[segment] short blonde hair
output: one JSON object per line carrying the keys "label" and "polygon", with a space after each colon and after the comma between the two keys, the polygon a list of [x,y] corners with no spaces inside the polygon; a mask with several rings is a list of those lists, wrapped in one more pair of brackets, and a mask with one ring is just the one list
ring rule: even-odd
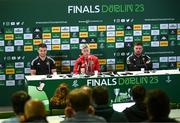
{"label": "short blonde hair", "polygon": [[89,45],[87,44],[82,44],[81,46],[81,50],[82,49],[88,48],[89,50]]}

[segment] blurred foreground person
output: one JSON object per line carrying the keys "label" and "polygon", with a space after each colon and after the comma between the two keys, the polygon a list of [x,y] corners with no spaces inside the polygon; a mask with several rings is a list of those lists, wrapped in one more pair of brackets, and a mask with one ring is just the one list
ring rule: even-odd
{"label": "blurred foreground person", "polygon": [[16,92],[12,95],[11,100],[14,112],[16,116],[17,117],[13,117],[8,119],[2,122],[5,123],[18,123],[23,122],[25,121],[24,112],[24,108],[25,104],[29,99],[30,101],[30,96],[24,91],[18,91]]}
{"label": "blurred foreground person", "polygon": [[69,93],[67,101],[68,104],[67,104],[69,108],[68,107],[68,111],[72,113],[71,117],[66,119],[63,121],[61,122],[64,123],[77,123],[81,122],[86,123],[93,122],[100,123],[104,123],[106,122],[104,118],[96,116],[92,114],[88,113],[88,111],[90,107],[90,98],[88,94],[81,88],[78,88],[73,90]]}
{"label": "blurred foreground person", "polygon": [[108,103],[109,99],[109,93],[107,87],[103,86],[97,86],[93,88],[92,97],[94,103],[95,111],[95,115],[97,115],[105,118],[107,122],[126,122],[128,121],[124,114],[119,112],[114,111],[112,107],[110,107]]}
{"label": "blurred foreground person", "polygon": [[133,99],[135,102],[135,104],[134,105],[130,107],[125,109],[123,112],[126,116],[127,117],[129,122],[141,122],[147,120],[148,118],[146,110],[146,106],[144,102],[144,101],[146,94],[146,89],[141,85],[136,85],[132,87],[132,95]]}
{"label": "blurred foreground person", "polygon": [[54,95],[53,96],[50,100],[50,105],[52,106],[56,106],[64,108],[66,107],[66,99],[68,94],[69,88],[68,90],[68,85],[65,83],[61,83],[57,88],[55,91]]}
{"label": "blurred foreground person", "polygon": [[25,122],[33,122],[38,123],[36,122],[41,123],[48,123],[48,121],[46,119],[46,112],[44,104],[39,100],[29,100],[25,105],[25,118],[26,118]]}
{"label": "blurred foreground person", "polygon": [[166,94],[166,93],[159,89],[155,89],[150,91],[149,92],[146,99],[147,110],[149,122],[178,122],[174,119],[169,118],[170,108],[170,102],[169,98]]}

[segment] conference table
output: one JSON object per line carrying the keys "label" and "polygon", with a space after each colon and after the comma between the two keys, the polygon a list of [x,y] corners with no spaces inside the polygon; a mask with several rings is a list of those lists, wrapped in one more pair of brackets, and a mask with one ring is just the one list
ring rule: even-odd
{"label": "conference table", "polygon": [[28,94],[33,98],[36,98],[43,101],[45,105],[49,105],[49,100],[53,95],[55,91],[59,84],[64,83],[68,84],[68,86],[70,90],[83,86],[88,86],[92,87],[99,86],[107,86],[109,90],[110,99],[109,102],[110,104],[126,102],[130,102],[134,100],[132,100],[131,90],[133,86],[139,84],[143,85],[146,89],[150,89],[159,88],[165,91],[168,95],[172,103],[179,103],[180,101],[180,71],[177,69],[174,70],[154,70],[146,72],[147,71],[129,71],[112,73],[106,72],[102,73],[99,75],[94,75],[90,76],[86,75],[82,75],[60,74],[56,74],[51,76],[43,75],[32,75],[25,76],[25,83],[27,90]]}

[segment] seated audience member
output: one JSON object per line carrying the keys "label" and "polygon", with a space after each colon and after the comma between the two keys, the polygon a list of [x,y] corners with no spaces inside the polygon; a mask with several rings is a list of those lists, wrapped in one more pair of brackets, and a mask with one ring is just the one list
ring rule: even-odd
{"label": "seated audience member", "polygon": [[24,108],[25,104],[29,99],[30,101],[30,96],[24,91],[18,91],[16,92],[12,95],[11,100],[14,112],[16,116],[17,117],[13,117],[8,119],[2,122],[5,123],[17,123],[24,122],[25,118],[24,117]]}
{"label": "seated audience member", "polygon": [[87,86],[82,86],[81,89],[83,89],[86,93],[87,91],[87,93],[91,98],[92,96],[92,91],[93,91],[91,87]]}
{"label": "seated audience member", "polygon": [[127,58],[127,62],[126,60],[127,64],[127,70],[130,71],[140,71],[142,67],[143,68],[146,70],[150,70],[152,69],[152,65],[150,57],[142,53],[143,52],[143,48],[141,43],[135,43],[134,46],[134,53],[133,53],[129,56]]}
{"label": "seated audience member", "polygon": [[[93,106],[92,105],[92,88],[88,86],[82,86],[81,89],[85,91],[84,92],[88,95],[89,95],[90,99],[90,103],[91,105],[89,107],[87,112],[90,114],[94,114],[95,111]],[[66,117],[70,118],[70,116],[71,118],[73,113],[70,111],[72,111],[70,106],[67,106],[65,109],[65,113]]]}
{"label": "seated audience member", "polygon": [[132,95],[133,99],[135,102],[135,104],[134,105],[130,107],[125,109],[123,112],[126,116],[127,117],[129,122],[141,122],[147,120],[148,118],[146,111],[146,107],[144,101],[146,94],[146,89],[141,85],[136,85],[132,87]]}
{"label": "seated audience member", "polygon": [[104,118],[93,115],[88,113],[89,108],[90,104],[90,98],[88,94],[81,88],[77,88],[73,90],[69,93],[67,101],[68,104],[67,105],[72,108],[68,110],[72,113],[73,113],[70,118],[66,119],[61,123],[70,123],[72,122],[77,123],[82,122],[84,123],[89,122],[87,123],[92,122],[102,123],[106,122]]}
{"label": "seated audience member", "polygon": [[63,107],[65,108],[66,104],[66,100],[68,93],[68,85],[65,83],[61,83],[57,88],[53,96],[50,100],[50,105],[54,106],[58,106]]}
{"label": "seated audience member", "polygon": [[117,112],[113,110],[113,108],[108,105],[109,97],[109,95],[107,87],[103,86],[97,86],[93,88],[92,97],[92,98],[94,102],[95,111],[95,115],[97,115],[105,118],[107,122],[127,122],[127,119],[123,113]]}
{"label": "seated audience member", "polygon": [[38,123],[36,122],[41,123],[47,123],[46,116],[46,112],[44,104],[39,100],[29,100],[25,105],[25,118],[26,118],[25,122],[33,122]]}
{"label": "seated audience member", "polygon": [[89,108],[88,113],[92,114],[96,113],[95,112],[92,102],[93,104],[92,99],[92,91],[93,91],[91,87],[87,86],[82,86],[81,89],[83,89],[85,92],[86,93],[89,95],[90,99],[90,104]]}
{"label": "seated audience member", "polygon": [[87,86],[82,86],[81,89],[83,89],[89,96],[91,100],[91,105],[92,103],[92,91],[93,91],[91,87]]}
{"label": "seated audience member", "polygon": [[155,89],[150,91],[149,92],[146,99],[147,110],[149,121],[150,122],[178,122],[174,119],[172,119],[168,117],[170,112],[170,102],[169,98],[166,94],[166,93],[159,89]]}
{"label": "seated audience member", "polygon": [[81,48],[82,55],[75,61],[73,73],[76,74],[94,74],[94,71],[98,70],[96,71],[100,72],[100,67],[98,59],[96,56],[90,54],[90,49],[88,45],[87,44],[83,44]]}

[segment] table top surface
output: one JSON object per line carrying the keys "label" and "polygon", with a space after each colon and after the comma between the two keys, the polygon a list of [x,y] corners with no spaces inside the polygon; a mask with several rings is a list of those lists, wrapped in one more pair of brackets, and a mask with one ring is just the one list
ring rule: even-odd
{"label": "table top surface", "polygon": [[104,72],[103,74],[103,71],[100,75],[96,76],[98,75],[87,76],[89,75],[82,75],[78,74],[76,75],[66,74],[62,74],[50,75],[50,77],[49,77],[46,75],[29,75],[25,76],[25,78],[27,81],[44,80],[48,80],[65,79],[70,79],[87,78],[98,78],[115,77],[132,76],[143,76],[160,75],[167,75],[176,74],[180,74],[180,71],[177,69],[173,70],[156,70],[148,71],[148,73],[145,71],[130,71],[118,72],[115,74],[111,72],[112,73],[108,72]]}

